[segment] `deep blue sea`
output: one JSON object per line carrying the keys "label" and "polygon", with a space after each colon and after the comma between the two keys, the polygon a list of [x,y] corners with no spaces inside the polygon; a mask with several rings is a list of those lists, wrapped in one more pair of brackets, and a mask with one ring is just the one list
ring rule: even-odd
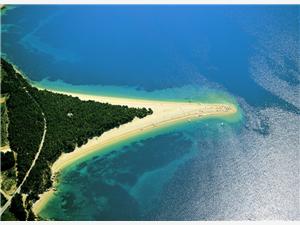
{"label": "deep blue sea", "polygon": [[87,157],[62,171],[56,193],[39,215],[43,218],[56,220],[232,220],[299,219],[300,155],[300,7],[295,5],[266,6],[152,5],[82,5],[76,6],[58,5],[33,6],[12,6],[1,14],[1,55],[13,63],[36,85],[53,89],[94,94],[153,99],[217,102],[233,102],[240,107],[240,120],[209,119],[177,125],[143,135],[112,146],[103,151]]}

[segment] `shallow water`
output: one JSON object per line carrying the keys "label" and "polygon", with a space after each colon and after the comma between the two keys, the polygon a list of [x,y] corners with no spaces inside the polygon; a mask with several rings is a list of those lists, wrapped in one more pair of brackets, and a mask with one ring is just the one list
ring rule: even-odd
{"label": "shallow water", "polygon": [[238,120],[211,119],[175,126],[131,139],[88,157],[65,169],[60,178],[61,182],[55,196],[40,214],[43,218],[61,220],[184,220],[299,219],[299,181],[300,79],[300,55],[299,6],[24,6],[9,10],[2,18],[2,54],[16,65],[38,86],[85,93],[154,99],[215,102],[232,102],[239,105],[243,116]]}
{"label": "shallow water", "polygon": [[60,176],[60,183],[54,197],[39,215],[43,217],[51,219],[78,220],[136,220],[155,219],[152,214],[159,206],[161,201],[164,197],[165,188],[176,178],[176,173],[198,155],[204,152],[199,149],[200,144],[195,141],[195,134],[202,130],[203,143],[213,142],[213,137],[217,138],[219,129],[226,131],[229,127],[238,130],[237,125],[222,124],[223,120],[210,119],[176,126],[139,137],[118,145],[110,147],[102,153],[96,153],[65,169]]}

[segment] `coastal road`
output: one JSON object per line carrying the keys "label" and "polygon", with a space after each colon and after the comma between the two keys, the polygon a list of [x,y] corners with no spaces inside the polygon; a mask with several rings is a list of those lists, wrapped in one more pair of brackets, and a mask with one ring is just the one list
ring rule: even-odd
{"label": "coastal road", "polygon": [[[12,198],[16,195],[14,194],[20,193],[22,187],[29,175],[36,162],[39,157],[41,151],[43,147],[46,135],[47,129],[47,123],[44,112],[43,111],[39,104],[34,98],[28,91],[26,88],[27,87],[23,87],[24,90],[27,94],[35,103],[40,110],[43,117],[44,126],[42,138],[37,152],[33,161],[29,169],[25,175],[23,180],[16,190],[8,200],[7,198],[7,201],[3,207],[1,207],[0,214],[1,217],[2,215],[6,209],[10,206]],[[17,79],[19,78],[16,75]],[[20,83],[21,85],[21,82]]]}

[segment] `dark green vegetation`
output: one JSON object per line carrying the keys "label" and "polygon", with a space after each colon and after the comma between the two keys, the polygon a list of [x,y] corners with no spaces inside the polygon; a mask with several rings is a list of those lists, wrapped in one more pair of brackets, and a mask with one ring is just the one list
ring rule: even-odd
{"label": "dark green vegetation", "polygon": [[1,171],[4,171],[12,168],[15,164],[15,162],[14,153],[10,151],[11,152],[7,152],[5,153],[1,152]]}
{"label": "dark green vegetation", "polygon": [[7,200],[3,194],[1,192],[1,206],[3,206],[7,201]]}
{"label": "dark green vegetation", "polygon": [[8,137],[7,133],[8,119],[6,105],[7,104],[3,103],[1,105],[1,139],[0,144],[1,142],[1,147],[6,145],[8,144],[7,135]]}
{"label": "dark green vegetation", "polygon": [[12,66],[4,62],[1,62],[2,68],[1,67],[2,81],[1,92],[10,95],[6,102],[8,110],[9,123],[8,130],[8,139],[12,150],[17,153],[18,183],[21,183],[26,173],[29,169],[38,149],[43,133],[43,118],[41,111],[35,103],[25,91],[24,86],[29,86],[27,82],[19,75],[16,74]]}
{"label": "dark green vegetation", "polygon": [[2,214],[1,219],[1,220],[6,221],[16,221],[17,219],[14,215],[14,214],[7,210]]}
{"label": "dark green vegetation", "polygon": [[26,214],[27,214],[23,206],[22,196],[20,194],[16,194],[12,199],[10,210],[10,212],[11,212],[15,215],[18,220],[26,220],[27,216]]}
{"label": "dark green vegetation", "polygon": [[2,92],[9,96],[7,103],[9,123],[8,130],[8,139],[12,150],[17,153],[17,158],[18,184],[20,184],[31,165],[40,145],[44,128],[44,115],[47,123],[47,128],[45,140],[42,150],[36,163],[22,187],[21,192],[28,195],[25,204],[26,210],[20,208],[24,208],[20,196],[15,196],[9,211],[13,213],[19,220],[29,220],[34,218],[30,209],[33,202],[38,199],[38,194],[42,193],[52,186],[50,166],[54,163],[61,154],[73,151],[76,146],[80,146],[86,143],[92,137],[99,136],[106,131],[132,121],[135,117],[142,118],[152,113],[152,110],[144,108],[140,109],[123,106],[113,105],[91,101],[82,101],[78,98],[60,94],[53,93],[45,90],[39,90],[28,83],[20,74],[16,73],[12,66],[1,58],[2,86]]}

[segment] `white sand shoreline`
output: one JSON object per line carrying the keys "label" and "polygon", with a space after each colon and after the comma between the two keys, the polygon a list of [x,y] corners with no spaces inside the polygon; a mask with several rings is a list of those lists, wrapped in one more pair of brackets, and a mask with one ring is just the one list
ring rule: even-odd
{"label": "white sand shoreline", "polygon": [[[237,109],[235,105],[231,104],[219,103],[215,104],[205,103],[175,102],[160,101],[136,99],[122,98],[103,96],[98,96],[75,93],[56,91],[53,92],[70,95],[78,97],[82,100],[93,100],[99,102],[108,103],[118,105],[126,105],[130,107],[149,108],[153,109],[153,114],[141,119],[136,118],[132,122],[122,125],[118,128],[111,129],[100,136],[89,140],[86,144],[74,150],[73,152],[61,155],[57,161],[52,166],[52,175],[75,162],[81,158],[111,145],[127,139],[152,130],[180,122],[188,121],[205,117],[234,115],[233,114],[237,113]],[[40,195],[40,199],[33,205],[33,212],[37,215],[42,209],[54,193],[53,189],[52,189]]]}

